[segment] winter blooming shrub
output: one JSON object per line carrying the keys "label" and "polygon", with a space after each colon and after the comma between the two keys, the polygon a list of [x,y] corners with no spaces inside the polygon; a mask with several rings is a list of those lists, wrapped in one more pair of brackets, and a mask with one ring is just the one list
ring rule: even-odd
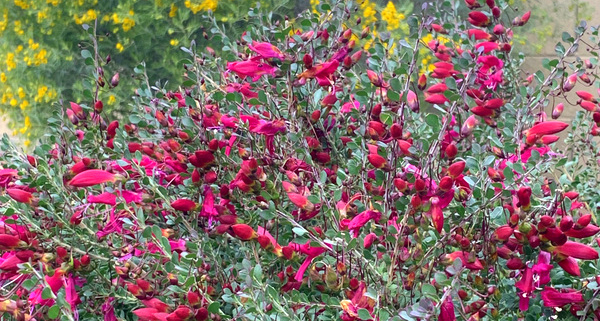
{"label": "winter blooming shrub", "polygon": [[[350,17],[360,4],[340,1],[301,15],[294,26],[263,17],[238,40],[224,39],[222,54],[194,45],[183,48],[188,57],[181,68],[186,77],[178,90],[169,90],[159,83],[151,86],[142,65],[136,69],[143,80],[130,101],[131,109],[125,119],[114,119],[104,111],[99,82],[87,101],[71,102],[49,119],[49,132],[30,154],[24,154],[4,137],[0,147],[1,228],[0,235],[2,297],[0,312],[17,320],[365,320],[590,320],[600,317],[596,234],[598,147],[591,137],[599,134],[600,109],[593,89],[597,59],[583,61],[576,56],[576,48],[588,46],[596,56],[598,29],[581,24],[556,47],[559,57],[544,63],[549,72],[523,76],[511,51],[511,36],[530,20],[531,12],[509,17],[505,2],[467,0],[463,2],[436,2],[407,17],[408,39],[380,39]],[[99,50],[95,29],[91,27],[93,79],[98,82],[98,69],[112,68]],[[581,109],[572,125],[559,119],[564,108]],[[432,55],[433,70],[422,69],[421,50]],[[373,42],[366,50],[355,39]],[[566,96],[567,105],[554,102]],[[575,83],[589,86],[576,91]]]}

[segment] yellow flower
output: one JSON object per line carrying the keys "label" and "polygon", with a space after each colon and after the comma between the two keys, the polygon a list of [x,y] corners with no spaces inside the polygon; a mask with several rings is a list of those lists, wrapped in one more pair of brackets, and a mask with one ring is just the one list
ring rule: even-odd
{"label": "yellow flower", "polygon": [[37,66],[41,64],[45,64],[47,63],[47,59],[46,54],[47,56],[47,52],[45,49],[41,49],[39,52],[34,55],[34,64]]}
{"label": "yellow flower", "polygon": [[17,91],[19,98],[22,99],[25,97],[25,92],[23,88],[21,87],[19,87]]}
{"label": "yellow flower", "polygon": [[177,46],[179,42],[177,39],[171,39],[170,41],[170,45],[173,46]]}
{"label": "yellow flower", "polygon": [[14,53],[8,53],[6,59],[7,70],[9,71],[16,68],[15,56]]}
{"label": "yellow flower", "polygon": [[25,110],[29,105],[29,104],[28,100],[24,100],[20,105],[21,110]]}
{"label": "yellow flower", "polygon": [[14,0],[14,4],[24,10],[30,9],[29,8],[29,4],[27,2],[20,0]]}
{"label": "yellow flower", "polygon": [[124,18],[122,24],[122,26],[123,30],[127,32],[128,31],[134,26],[135,26],[135,20],[128,18]]}
{"label": "yellow flower", "polygon": [[133,10],[129,10],[129,12],[128,12],[130,16],[133,16],[134,15],[134,11]]}
{"label": "yellow flower", "polygon": [[15,106],[17,106],[18,102],[15,98],[12,98],[10,101],[10,105],[14,107]]}
{"label": "yellow flower", "polygon": [[2,82],[2,83],[6,82],[7,78],[5,73],[3,72],[1,73],[0,74],[0,82]]}
{"label": "yellow flower", "polygon": [[168,16],[171,18],[175,17],[177,13],[178,8],[175,4],[171,4],[170,10]]}
{"label": "yellow flower", "polygon": [[39,86],[38,88],[36,97],[34,97],[34,101],[37,102],[41,102],[42,100],[46,95],[48,91],[48,87],[44,85],[43,86]]}
{"label": "yellow flower", "polygon": [[114,13],[111,15],[111,19],[112,19],[114,24],[116,24],[120,23],[120,20],[117,14],[118,13]]}
{"label": "yellow flower", "polygon": [[51,4],[56,7],[59,3],[60,4],[61,1],[59,0],[47,0],[46,3]]}
{"label": "yellow flower", "polygon": [[406,17],[397,11],[395,6],[392,1],[389,1],[383,11],[382,9],[381,16],[382,20],[386,22],[388,31],[397,30],[400,26],[400,21]]}
{"label": "yellow flower", "polygon": [[119,50],[119,52],[122,52],[124,49],[123,45],[119,42],[120,43],[117,43],[115,47],[116,47],[117,50]]}
{"label": "yellow flower", "polygon": [[377,13],[376,8],[376,4],[372,3],[368,0],[364,0],[360,5],[360,7],[363,11],[364,23],[367,24],[371,24],[377,21],[376,14]]}
{"label": "yellow flower", "polygon": [[185,7],[190,9],[191,10],[193,14],[195,14],[200,11],[210,11],[208,10],[215,11],[216,9],[218,4],[218,0],[205,0],[201,1],[198,5],[197,3],[193,3],[189,0],[184,1]]}
{"label": "yellow flower", "polygon": [[110,105],[111,105],[115,103],[116,101],[116,99],[114,95],[110,95],[107,102],[109,106]]}
{"label": "yellow flower", "polygon": [[31,143],[32,142],[28,139],[27,138],[24,142],[23,140],[23,145],[26,147],[28,147]]}
{"label": "yellow flower", "polygon": [[318,0],[310,0],[310,3],[312,10],[313,13],[318,13],[317,8],[317,7],[320,3],[320,1]]}

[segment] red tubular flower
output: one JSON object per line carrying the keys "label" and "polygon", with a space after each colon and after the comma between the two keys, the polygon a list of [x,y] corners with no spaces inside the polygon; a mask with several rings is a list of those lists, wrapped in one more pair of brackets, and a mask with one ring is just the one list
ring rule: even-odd
{"label": "red tubular flower", "polygon": [[468,38],[473,38],[473,36],[475,40],[488,40],[492,37],[488,33],[480,29],[472,28],[473,29],[468,29],[467,32]]}
{"label": "red tubular flower", "polygon": [[426,91],[429,94],[443,93],[444,92],[449,89],[448,88],[447,85],[443,83],[439,83],[429,87]]}
{"label": "red tubular flower", "polygon": [[580,276],[580,269],[578,264],[576,260],[570,257],[565,258],[558,261],[558,265],[566,272],[574,276]]}
{"label": "red tubular flower", "polygon": [[363,245],[365,249],[369,249],[377,238],[376,234],[372,233],[370,233],[364,238],[363,243]]}
{"label": "red tubular flower", "polygon": [[448,173],[450,177],[455,178],[462,174],[465,168],[466,163],[463,161],[457,161],[448,167]]}
{"label": "red tubular flower", "polygon": [[175,210],[182,211],[186,212],[194,210],[197,206],[197,204],[193,201],[186,199],[177,199],[171,203],[171,208],[172,206]]}
{"label": "red tubular flower", "polygon": [[546,286],[541,292],[541,297],[546,307],[562,307],[569,304],[577,304],[585,302],[583,296],[580,292],[570,289],[557,290],[551,287]]}
{"label": "red tubular flower", "polygon": [[389,166],[386,159],[380,155],[378,154],[368,154],[367,158],[370,164],[376,168],[381,169],[389,169]]}
{"label": "red tubular flower", "polygon": [[476,106],[472,108],[471,109],[470,111],[474,114],[481,117],[493,117],[495,114],[494,110],[480,106]]}
{"label": "red tubular flower", "polygon": [[489,17],[482,12],[478,11],[473,11],[469,13],[469,16],[468,21],[475,26],[477,26],[481,27],[489,25],[491,21],[490,21]]}
{"label": "red tubular flower", "polygon": [[9,196],[16,201],[22,203],[31,204],[34,198],[33,194],[24,190],[16,188],[9,188],[5,190]]}
{"label": "red tubular flower", "polygon": [[378,87],[382,87],[383,85],[383,81],[381,76],[375,72],[371,70],[367,70],[367,75],[370,81],[374,86]]}
{"label": "red tubular flower", "polygon": [[513,233],[514,232],[514,228],[508,225],[503,225],[496,229],[497,230],[493,233],[499,241],[507,241]]}
{"label": "red tubular flower", "polygon": [[252,45],[247,45],[250,49],[260,55],[263,59],[267,59],[276,58],[283,60],[285,57],[283,53],[275,46],[270,43],[266,42],[261,42],[253,41]]}
{"label": "red tubular flower", "polygon": [[585,238],[596,235],[600,231],[600,227],[590,224],[580,229],[571,228],[567,230],[564,232],[566,236],[577,238]]}
{"label": "red tubular flower", "polygon": [[582,244],[576,242],[568,241],[564,244],[559,246],[554,247],[554,253],[575,258],[586,260],[594,260],[599,258],[598,252],[593,248],[587,245]]}
{"label": "red tubular flower", "polygon": [[432,197],[430,201],[431,201],[431,205],[430,212],[432,219],[433,224],[439,234],[442,231],[444,223],[444,218],[442,209],[440,205],[439,204],[439,198],[437,197]]}
{"label": "red tubular flower", "polygon": [[454,310],[454,304],[453,304],[451,296],[448,296],[442,303],[440,307],[440,313],[438,317],[438,321],[456,321],[455,311]]}
{"label": "red tubular flower", "polygon": [[418,88],[421,90],[425,89],[427,82],[427,76],[425,74],[421,74],[418,80]]}
{"label": "red tubular flower", "polygon": [[298,207],[306,211],[311,212],[314,210],[314,204],[308,200],[308,198],[300,194],[296,193],[288,193],[288,196],[291,202]]}
{"label": "red tubular flower", "polygon": [[520,299],[519,307],[522,312],[528,310],[529,304],[529,297],[534,290],[533,277],[533,273],[531,268],[526,267],[522,274],[521,279],[514,284],[518,289],[523,292],[519,295]]}
{"label": "red tubular flower", "polygon": [[467,137],[471,135],[475,126],[479,123],[475,115],[471,115],[465,121],[461,128],[461,132],[460,133],[462,137]]}
{"label": "red tubular flower", "polygon": [[269,65],[269,64],[258,61],[252,60],[245,61],[227,62],[227,69],[237,74],[240,78],[251,77],[253,81],[257,81],[262,75],[266,75],[275,76],[275,73],[278,69]]}
{"label": "red tubular flower", "polygon": [[576,94],[582,99],[586,101],[591,101],[589,102],[597,103],[597,101],[592,94],[586,91],[577,91]]}
{"label": "red tubular flower", "polygon": [[407,104],[410,109],[414,112],[418,112],[419,110],[419,104],[417,96],[413,91],[409,90],[406,97],[407,97]]}
{"label": "red tubular flower", "polygon": [[478,52],[489,53],[495,50],[499,49],[499,45],[497,42],[493,42],[489,41],[488,42],[484,42],[476,44],[475,47],[475,48]]}
{"label": "red tubular flower", "polygon": [[91,169],[82,172],[76,175],[72,180],[68,182],[68,185],[76,187],[87,187],[108,182],[115,182],[117,178],[116,178],[115,174],[108,172],[104,170],[96,169]]}
{"label": "red tubular flower", "polygon": [[140,321],[156,321],[160,319],[154,315],[161,313],[157,309],[153,308],[141,308],[133,311],[133,315],[134,314],[138,317]]}
{"label": "red tubular flower", "polygon": [[243,241],[248,241],[254,239],[258,237],[258,234],[249,225],[245,224],[235,224],[231,226],[234,236]]}
{"label": "red tubular flower", "polygon": [[12,249],[26,247],[27,243],[21,240],[19,237],[11,235],[5,234],[0,234],[0,248],[5,250],[8,249]]}
{"label": "red tubular flower", "polygon": [[544,135],[551,135],[556,134],[562,131],[567,128],[569,124],[559,121],[546,121],[533,126],[527,132],[527,136],[536,136],[540,137]]}
{"label": "red tubular flower", "polygon": [[215,164],[215,157],[212,152],[205,150],[198,150],[193,155],[188,158],[191,164],[199,168],[207,168]]}
{"label": "red tubular flower", "polygon": [[452,262],[457,259],[461,259],[462,262],[465,267],[471,270],[482,270],[483,266],[481,262],[476,258],[472,261],[469,260],[469,252],[457,251],[452,253],[446,254],[446,259],[450,262]]}
{"label": "red tubular flower", "polygon": [[353,232],[353,237],[358,237],[360,230],[368,221],[373,220],[378,221],[381,217],[381,213],[376,211],[368,210],[357,215],[350,221],[348,225],[348,229]]}
{"label": "red tubular flower", "polygon": [[519,206],[524,210],[529,210],[529,209],[531,205],[531,199],[532,191],[530,187],[521,187],[517,192],[517,197],[519,201]]}
{"label": "red tubular flower", "polygon": [[568,92],[573,89],[577,81],[577,74],[573,74],[567,77],[567,78],[563,84],[563,90],[566,92]]}
{"label": "red tubular flower", "polygon": [[85,113],[83,109],[79,104],[72,102],[70,102],[70,105],[71,109],[77,117],[77,118],[81,119],[85,119]]}
{"label": "red tubular flower", "polygon": [[431,94],[425,98],[425,101],[432,104],[436,104],[441,105],[449,101],[443,94]]}

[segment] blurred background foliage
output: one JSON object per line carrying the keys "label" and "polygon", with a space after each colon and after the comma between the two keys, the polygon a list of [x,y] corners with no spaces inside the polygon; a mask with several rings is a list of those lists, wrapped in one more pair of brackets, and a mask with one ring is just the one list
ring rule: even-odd
{"label": "blurred background foliage", "polygon": [[[246,25],[250,9],[255,8],[271,13],[271,19],[293,24],[295,16],[304,10],[316,11],[319,0],[284,1],[274,0],[251,1],[245,0],[143,0],[4,0],[0,11],[0,114],[7,119],[12,135],[22,138],[23,145],[27,146],[43,132],[47,119],[59,101],[64,105],[70,101],[90,103],[95,79],[90,79],[86,89],[83,80],[94,65],[86,57],[93,53],[89,37],[81,26],[97,24],[100,53],[105,62],[109,55],[111,60],[103,72],[108,83],[117,71],[120,76],[119,85],[113,88],[108,84],[101,90],[99,99],[103,101],[107,112],[125,115],[129,106],[124,103],[133,93],[140,83],[134,70],[142,61],[152,85],[158,81],[172,89],[183,81],[184,70],[179,62],[185,55],[179,48],[195,41],[198,49],[210,46],[218,54],[222,47],[222,37],[237,38]],[[425,1],[399,0],[363,0],[354,15],[354,21],[348,21],[349,27],[355,28],[357,18],[370,26],[370,37],[359,41],[360,29],[354,37],[357,45],[368,48],[374,39],[388,39],[387,33],[394,33],[396,40],[408,33],[407,17]],[[532,48],[528,39],[517,38],[526,52],[541,47],[554,31],[553,26],[531,24],[531,32],[537,40]],[[542,15],[551,15],[564,10],[587,12],[577,0],[564,2],[556,1],[554,8],[539,6]],[[514,0],[515,10],[535,5],[536,0],[526,4],[523,0]],[[422,71],[427,71],[429,60],[426,53],[422,53]],[[216,23],[227,32],[220,35],[210,32]]]}

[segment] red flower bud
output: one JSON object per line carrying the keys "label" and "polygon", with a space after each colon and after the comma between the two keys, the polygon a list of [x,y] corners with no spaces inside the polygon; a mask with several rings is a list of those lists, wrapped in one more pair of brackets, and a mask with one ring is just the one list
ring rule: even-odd
{"label": "red flower bud", "polygon": [[380,155],[376,154],[368,154],[367,158],[370,164],[376,168],[381,169],[388,170],[389,166],[386,159]]}
{"label": "red flower bud", "polygon": [[583,215],[578,219],[576,228],[583,228],[589,225],[591,221],[592,217],[592,215],[590,214],[587,214]]}
{"label": "red flower bud", "polygon": [[512,270],[519,270],[524,268],[525,266],[525,265],[520,258],[515,258],[517,257],[513,258],[512,258],[507,261],[507,267]]}
{"label": "red flower bud", "polygon": [[171,203],[171,208],[172,206],[175,210],[187,212],[196,209],[197,205],[195,202],[187,199],[177,199]]}
{"label": "red flower bud", "polygon": [[87,187],[108,182],[115,182],[117,179],[116,175],[107,171],[98,169],[90,169],[82,172],[76,175],[72,180],[68,182],[68,185],[76,187]]}
{"label": "red flower bud", "polygon": [[452,178],[448,176],[446,176],[441,179],[438,185],[439,189],[444,192],[449,191],[452,187],[454,182]]}
{"label": "red flower bud", "polygon": [[94,107],[94,111],[96,114],[100,114],[103,110],[103,105],[102,101],[99,100],[95,102]]}
{"label": "red flower bud", "polygon": [[198,150],[200,151],[196,151],[193,155],[188,158],[191,164],[199,168],[207,168],[212,166],[215,162],[215,157],[212,152],[204,150]]}
{"label": "red flower bud", "polygon": [[450,143],[445,149],[445,153],[446,155],[449,159],[453,159],[455,157],[456,157],[458,151],[456,146],[454,143]]}
{"label": "red flower bud", "polygon": [[298,207],[306,211],[311,212],[314,210],[314,204],[311,203],[308,199],[308,198],[300,194],[296,193],[289,193],[287,194],[291,202]]}
{"label": "red flower bud", "polygon": [[419,90],[424,90],[426,88],[427,82],[427,78],[425,74],[421,74],[418,80],[418,86]]}
{"label": "red flower bud", "polygon": [[257,233],[248,225],[246,224],[236,224],[231,226],[234,236],[243,241],[248,241],[254,239],[258,237]]}
{"label": "red flower bud", "polygon": [[450,177],[455,178],[462,174],[465,168],[466,163],[463,161],[457,161],[448,167],[448,173]]}
{"label": "red flower bud", "polygon": [[562,232],[566,232],[570,230],[573,227],[574,223],[573,218],[570,216],[563,216],[561,220],[559,225],[560,229]]}
{"label": "red flower bud", "polygon": [[13,199],[18,202],[27,204],[31,204],[34,199],[34,198],[33,194],[24,190],[17,188],[7,188],[6,191],[9,196]]}
{"label": "red flower bud", "polygon": [[116,87],[119,83],[120,77],[119,78],[119,74],[117,71],[116,75],[115,73],[111,79],[111,85],[112,87]]}
{"label": "red flower bud", "polygon": [[563,90],[566,92],[568,92],[573,89],[575,85],[577,80],[577,75],[575,74],[573,74],[569,76],[563,84]]}
{"label": "red flower bud", "polygon": [[530,187],[522,187],[517,191],[517,195],[519,202],[519,206],[524,210],[529,210],[531,202],[530,197],[531,199],[532,191]]}
{"label": "red flower bud", "polygon": [[564,110],[564,104],[562,103],[560,103],[556,105],[552,112],[552,118],[555,119],[559,118],[563,112]]}
{"label": "red flower bud", "polygon": [[312,68],[313,64],[313,59],[311,55],[309,54],[305,54],[303,58],[303,62],[305,66],[305,68],[309,69]]}

